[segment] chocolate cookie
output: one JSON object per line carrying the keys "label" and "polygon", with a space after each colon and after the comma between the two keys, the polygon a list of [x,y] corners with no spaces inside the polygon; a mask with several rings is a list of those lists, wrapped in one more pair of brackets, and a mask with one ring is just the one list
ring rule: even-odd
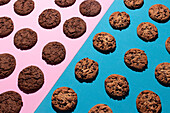
{"label": "chocolate cookie", "polygon": [[4,5],[10,2],[10,0],[0,0],[0,6],[3,5]]}
{"label": "chocolate cookie", "polygon": [[142,23],[138,25],[137,30],[137,35],[144,41],[148,42],[149,41],[153,41],[157,39],[158,37],[158,31],[155,25],[151,23],[147,22],[142,22]]}
{"label": "chocolate cookie", "polygon": [[63,31],[66,36],[73,39],[76,38],[77,38],[83,35],[86,31],[86,24],[84,20],[78,17],[74,17],[72,18],[71,18],[65,21],[65,22],[63,26]]}
{"label": "chocolate cookie", "polygon": [[142,7],[144,3],[144,0],[124,0],[124,3],[126,6],[127,7],[130,9],[138,9]]}
{"label": "chocolate cookie", "polygon": [[10,34],[11,34],[14,28],[13,22],[11,18],[7,17],[0,17],[0,38],[2,38],[9,35]]}
{"label": "chocolate cookie", "polygon": [[25,50],[31,49],[37,42],[37,33],[31,29],[27,28],[25,28],[20,30],[15,34],[14,39],[14,44],[18,49]]}
{"label": "chocolate cookie", "polygon": [[19,73],[18,82],[18,86],[20,89],[21,90],[26,93],[33,93],[37,91],[43,86],[44,82],[44,75],[42,71],[36,66],[29,66],[25,68]]}
{"label": "chocolate cookie", "polygon": [[164,62],[165,63],[161,63],[158,65],[157,66],[155,69],[155,77],[158,81],[160,83],[165,86],[170,86],[170,63]]}
{"label": "chocolate cookie", "polygon": [[93,39],[93,45],[95,49],[103,53],[107,53],[112,52],[115,50],[116,46],[116,41],[114,37],[110,34],[105,32],[101,32],[101,33],[96,34]]}
{"label": "chocolate cookie", "polygon": [[2,53],[4,54],[0,54],[0,79],[7,77],[12,74],[12,73],[14,70],[16,66],[16,61],[14,57],[15,56],[11,56],[13,55],[6,53]]}
{"label": "chocolate cookie", "polygon": [[165,45],[166,49],[170,54],[170,37],[166,40]]}
{"label": "chocolate cookie", "polygon": [[137,108],[140,113],[160,113],[161,109],[161,102],[159,96],[155,93],[151,91],[147,90],[143,90],[145,91],[140,92],[138,96],[137,95],[136,104]]}
{"label": "chocolate cookie", "polygon": [[58,11],[54,9],[47,9],[43,11],[39,16],[39,17],[38,21],[40,26],[47,29],[51,29],[54,28],[60,24],[61,20],[61,16],[59,12],[60,11]]}
{"label": "chocolate cookie", "polygon": [[75,0],[55,0],[55,2],[58,6],[63,7],[68,7],[72,5],[77,1]]}
{"label": "chocolate cookie", "polygon": [[109,22],[112,27],[112,28],[122,30],[120,29],[124,29],[128,27],[130,23],[130,16],[125,12],[115,12],[111,14],[109,18]]}
{"label": "chocolate cookie", "polygon": [[30,14],[33,10],[34,8],[34,1],[32,0],[17,0],[14,4],[14,10],[16,14],[17,12],[17,14],[22,16]]}
{"label": "chocolate cookie", "polygon": [[92,82],[96,77],[98,73],[98,63],[93,60],[92,60],[88,58],[84,58],[78,62],[75,67],[75,75],[77,79],[81,82]]}
{"label": "chocolate cookie", "polygon": [[42,55],[42,59],[46,61],[47,64],[55,65],[60,63],[65,59],[66,51],[64,45],[59,42],[50,42],[43,48]]}
{"label": "chocolate cookie", "polygon": [[121,75],[115,74],[113,74],[109,76],[105,79],[105,89],[107,93],[111,98],[118,99],[118,100],[121,99],[125,98],[129,93],[129,84],[125,77]]}
{"label": "chocolate cookie", "polygon": [[87,113],[113,113],[110,107],[105,104],[98,104],[94,106],[89,110],[89,112]]}
{"label": "chocolate cookie", "polygon": [[81,14],[88,17],[92,17],[98,15],[99,14],[101,10],[101,6],[99,2],[95,0],[86,0],[84,1],[80,4],[79,9]]}
{"label": "chocolate cookie", "polygon": [[70,111],[74,110],[77,104],[77,95],[74,91],[74,90],[68,87],[61,87],[57,89],[53,92],[52,99],[52,105],[55,110],[60,111]]}
{"label": "chocolate cookie", "polygon": [[169,20],[170,16],[170,12],[169,8],[164,5],[160,4],[154,4],[156,5],[152,5],[149,9],[149,15],[152,20],[159,22],[167,22]]}
{"label": "chocolate cookie", "polygon": [[0,113],[19,113],[21,109],[21,108],[23,105],[22,98],[20,94],[14,91],[9,91],[5,92],[1,94],[0,95]]}

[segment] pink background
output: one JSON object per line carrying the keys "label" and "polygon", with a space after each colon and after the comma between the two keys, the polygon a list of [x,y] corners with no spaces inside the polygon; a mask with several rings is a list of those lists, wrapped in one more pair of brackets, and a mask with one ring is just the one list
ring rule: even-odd
{"label": "pink background", "polygon": [[[55,6],[54,0],[40,0],[34,1],[35,3],[35,8],[32,13],[26,16],[20,16],[14,13],[13,6],[15,0],[11,0],[8,4],[1,6],[0,7],[0,17],[6,16],[11,17],[14,23],[14,30],[9,36],[0,39],[0,54],[5,53],[9,53],[13,55],[16,59],[16,67],[13,73],[8,77],[4,79],[0,79],[0,93],[11,90],[18,92],[22,97],[23,102],[23,106],[21,110],[21,113],[31,113],[35,111],[38,106],[48,93],[52,87],[64,71],[75,55],[81,47],[95,27],[107,10],[114,0],[108,0],[107,2],[104,0],[98,0],[101,4],[102,5],[102,9],[99,15],[95,17],[85,17],[80,14],[79,9],[79,7],[80,3],[84,0],[77,0],[75,4],[73,6],[66,8],[61,8],[56,5]],[[39,67],[43,72],[45,76],[45,80],[44,84],[42,88],[36,92],[31,94],[26,94],[21,91],[20,90],[17,85],[18,80],[18,76],[21,70],[26,67],[31,65],[34,65]],[[49,42],[51,42],[52,41],[57,41],[63,43],[66,49],[66,56],[65,60],[61,63],[57,65],[53,66],[46,64],[46,62],[41,58],[42,56],[42,50],[45,45]],[[22,51],[16,48],[13,43],[13,38],[16,32],[23,28],[30,28],[37,32],[38,36],[38,41],[36,45],[31,49],[30,50]],[[79,17],[85,20],[85,21],[87,25],[87,30],[85,34],[81,37],[77,39],[71,39],[67,37],[64,35],[62,30],[63,24],[67,19],[71,18],[72,17]],[[49,30],[43,28],[39,26],[38,21],[38,17],[40,13],[44,10],[49,8],[53,8],[57,10],[61,13],[61,17],[62,19],[60,24],[56,28]]]}

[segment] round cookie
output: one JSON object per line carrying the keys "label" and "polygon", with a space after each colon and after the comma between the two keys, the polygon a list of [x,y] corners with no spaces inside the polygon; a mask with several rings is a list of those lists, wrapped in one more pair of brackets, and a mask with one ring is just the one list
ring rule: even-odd
{"label": "round cookie", "polygon": [[139,49],[133,48],[135,49],[131,49],[126,52],[124,56],[124,61],[127,67],[128,67],[135,71],[143,71],[147,68],[148,60],[147,62],[147,57],[144,51]]}
{"label": "round cookie", "polygon": [[27,28],[25,28],[20,30],[15,34],[14,39],[14,44],[18,49],[25,50],[31,49],[37,42],[37,33],[31,29]]}
{"label": "round cookie", "polygon": [[14,70],[16,66],[16,61],[14,57],[15,56],[11,56],[13,55],[6,53],[2,53],[4,54],[0,54],[0,79],[7,77],[12,74],[12,73]]}
{"label": "round cookie", "polygon": [[155,77],[158,81],[160,83],[165,86],[170,86],[170,63],[164,62],[165,63],[161,63],[158,65],[157,66],[155,69]]}
{"label": "round cookie", "polygon": [[92,82],[96,77],[98,73],[98,63],[93,60],[92,60],[88,58],[84,58],[82,59],[76,64],[75,69],[75,75],[77,79],[81,82]]}
{"label": "round cookie", "polygon": [[137,95],[136,104],[137,108],[140,113],[160,113],[161,109],[161,102],[159,96],[155,93],[151,91],[147,90],[143,90],[145,91],[140,92],[138,96]]}
{"label": "round cookie", "polygon": [[111,98],[118,99],[118,100],[126,97],[129,93],[129,84],[125,77],[121,75],[115,74],[113,74],[109,76],[105,79],[105,89],[107,93]]}
{"label": "round cookie", "polygon": [[0,0],[0,6],[3,5],[4,5],[10,2],[10,0]]}
{"label": "round cookie", "polygon": [[169,8],[164,5],[160,4],[154,4],[156,5],[152,5],[149,9],[149,15],[151,19],[157,22],[167,22],[169,20],[170,16],[170,12]]}
{"label": "round cookie", "polygon": [[63,26],[63,31],[66,36],[73,39],[77,38],[83,35],[86,31],[86,24],[84,20],[78,17],[73,17],[69,19],[65,21],[65,22]]}
{"label": "round cookie", "polygon": [[94,106],[87,112],[90,113],[113,113],[110,107],[105,104],[98,104]]}
{"label": "round cookie", "polygon": [[77,95],[74,91],[74,90],[68,87],[59,87],[61,88],[57,88],[53,93],[52,98],[52,105],[55,110],[60,111],[70,111],[74,110],[77,104]]}
{"label": "round cookie", "polygon": [[100,13],[101,9],[101,6],[99,2],[95,0],[86,0],[82,2],[79,7],[80,13],[85,16],[90,17],[96,16]]}
{"label": "round cookie", "polygon": [[1,94],[0,95],[0,113],[19,113],[23,105],[22,98],[20,94],[14,91],[9,91],[5,92]]}
{"label": "round cookie", "polygon": [[60,12],[54,9],[47,9],[43,11],[39,16],[38,21],[40,26],[47,29],[51,29],[54,28],[59,25],[61,21],[61,17]]}
{"label": "round cookie", "polygon": [[11,18],[7,17],[0,17],[0,38],[2,38],[9,35],[10,34],[11,34],[14,28],[13,22]]}
{"label": "round cookie", "polygon": [[153,41],[157,39],[158,37],[158,30],[154,24],[147,22],[142,22],[142,23],[138,25],[137,30],[137,35],[144,41],[148,42],[149,41]]}
{"label": "round cookie", "polygon": [[39,68],[36,66],[29,66],[25,68],[19,73],[18,82],[18,86],[23,92],[28,94],[29,93],[33,93],[37,91],[43,86],[44,82],[44,75],[40,68]]}
{"label": "round cookie", "polygon": [[34,1],[32,0],[17,0],[14,4],[14,10],[16,14],[17,12],[17,14],[22,16],[30,14],[33,10],[34,8]]}
{"label": "round cookie", "polygon": [[170,54],[170,37],[166,40],[165,45],[166,49]]}
{"label": "round cookie", "polygon": [[124,4],[125,4],[127,8],[132,9],[138,9],[142,7],[144,3],[144,0],[124,0]]}
{"label": "round cookie", "polygon": [[59,42],[49,42],[48,45],[47,43],[43,49],[42,54],[42,59],[45,60],[46,63],[51,65],[55,65],[60,63],[65,59],[66,51],[64,45]]}
{"label": "round cookie", "polygon": [[115,12],[111,14],[109,18],[109,22],[112,27],[112,28],[122,30],[120,29],[124,29],[128,27],[130,23],[130,16],[125,12]]}
{"label": "round cookie", "polygon": [[75,0],[55,0],[55,4],[61,7],[68,7],[72,5],[77,1]]}
{"label": "round cookie", "polygon": [[103,32],[96,34],[93,38],[93,45],[95,49],[103,53],[107,53],[112,52],[115,50],[116,46],[116,41],[114,37],[110,34],[105,32]]}

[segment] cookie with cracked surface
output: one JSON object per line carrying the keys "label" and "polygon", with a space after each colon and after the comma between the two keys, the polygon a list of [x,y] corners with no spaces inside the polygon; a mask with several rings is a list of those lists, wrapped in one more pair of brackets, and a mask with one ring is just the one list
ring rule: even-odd
{"label": "cookie with cracked surface", "polygon": [[14,9],[15,13],[21,16],[24,16],[30,14],[34,9],[34,1],[32,0],[17,0],[14,4]]}
{"label": "cookie with cracked surface", "polygon": [[159,23],[163,22],[167,22],[169,20],[170,16],[170,12],[169,8],[164,5],[160,4],[154,4],[156,5],[152,5],[149,9],[149,15],[151,19],[157,22],[161,22]]}
{"label": "cookie with cracked surface", "polygon": [[137,97],[136,102],[137,110],[141,113],[160,113],[161,109],[161,103],[160,99],[158,95],[152,91],[147,90],[143,90],[145,91],[140,92],[138,96]]}
{"label": "cookie with cracked surface", "polygon": [[157,66],[155,69],[155,77],[158,81],[159,83],[165,86],[170,86],[170,63],[166,62],[162,63],[161,63],[158,65]]}
{"label": "cookie with cracked surface", "polygon": [[30,94],[28,93],[33,93],[37,91],[43,86],[44,82],[44,75],[40,68],[36,66],[29,66],[25,68],[19,73],[18,81],[18,85],[19,89],[25,93]]}
{"label": "cookie with cracked surface", "polygon": [[107,53],[112,52],[115,50],[116,46],[116,41],[114,37],[110,34],[105,32],[103,32],[96,34],[93,38],[93,45],[95,49],[103,53]]}
{"label": "cookie with cracked surface", "polygon": [[0,0],[0,6],[3,5],[4,5],[10,2],[12,0]]}
{"label": "cookie with cracked surface", "polygon": [[112,28],[121,30],[127,28],[129,26],[130,22],[130,16],[125,12],[115,12],[111,14],[109,18],[109,22],[112,27]]}
{"label": "cookie with cracked surface", "polygon": [[129,84],[127,80],[124,76],[116,74],[113,74],[109,76],[105,79],[105,89],[107,93],[110,97],[114,99],[119,99],[117,100],[125,98],[129,93]]}
{"label": "cookie with cracked surface", "polygon": [[46,63],[51,65],[55,65],[60,63],[64,60],[66,55],[66,51],[64,45],[59,42],[49,42],[48,45],[47,43],[43,49],[42,54],[42,59],[45,60]]}
{"label": "cookie with cracked surface", "polygon": [[82,59],[76,64],[75,69],[75,75],[78,81],[79,80],[81,82],[92,82],[96,77],[98,73],[98,63],[95,61],[88,58],[84,58]]}
{"label": "cookie with cracked surface", "polygon": [[7,17],[0,17],[0,38],[2,38],[9,35],[10,34],[11,34],[14,28],[13,22],[11,18]]}
{"label": "cookie with cracked surface", "polygon": [[97,16],[100,12],[101,10],[101,6],[99,2],[95,0],[86,0],[82,2],[79,7],[79,10],[82,15],[89,17]]}
{"label": "cookie with cracked surface", "polygon": [[38,21],[40,26],[46,29],[50,29],[54,28],[59,25],[61,21],[61,17],[60,12],[54,9],[47,9],[43,11],[39,16]]}
{"label": "cookie with cracked surface", "polygon": [[5,78],[12,74],[16,66],[16,61],[14,56],[10,54],[6,53],[2,53],[4,54],[0,54],[0,79]]}
{"label": "cookie with cracked surface", "polygon": [[125,4],[127,8],[132,9],[138,9],[142,7],[144,3],[144,0],[124,0],[124,4]]}
{"label": "cookie with cracked surface", "polygon": [[105,104],[98,104],[94,106],[87,112],[90,113],[113,113],[110,107]]}
{"label": "cookie with cracked surface", "polygon": [[170,37],[166,40],[165,45],[166,49],[170,54]]}
{"label": "cookie with cracked surface", "polygon": [[68,7],[72,5],[77,1],[75,0],[55,0],[55,4],[61,7]]}
{"label": "cookie with cracked surface", "polygon": [[14,39],[14,44],[18,49],[25,50],[31,49],[37,42],[37,33],[31,29],[27,28],[24,28],[20,30],[15,34]]}
{"label": "cookie with cracked surface", "polygon": [[153,24],[148,22],[142,22],[142,23],[138,25],[137,30],[137,34],[139,37],[140,38],[144,41],[148,42],[151,41],[149,42],[156,40],[158,37],[158,31],[157,27]]}
{"label": "cookie with cracked surface", "polygon": [[52,105],[55,110],[60,111],[70,111],[74,110],[77,104],[77,95],[74,90],[68,87],[59,87],[61,88],[57,88],[53,93],[52,98]]}
{"label": "cookie with cracked surface", "polygon": [[86,31],[86,24],[84,20],[78,17],[73,17],[65,21],[65,22],[63,26],[63,31],[66,36],[72,39],[78,38],[83,35]]}
{"label": "cookie with cracked surface", "polygon": [[0,113],[19,113],[23,105],[22,98],[20,94],[14,91],[9,91],[5,92],[1,94],[0,95]]}

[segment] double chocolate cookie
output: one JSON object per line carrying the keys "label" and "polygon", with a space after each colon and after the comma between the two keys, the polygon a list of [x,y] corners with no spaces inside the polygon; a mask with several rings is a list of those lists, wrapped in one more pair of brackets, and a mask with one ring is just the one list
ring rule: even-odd
{"label": "double chocolate cookie", "polygon": [[170,37],[166,40],[165,45],[166,49],[170,54]]}
{"label": "double chocolate cookie", "polygon": [[130,9],[138,9],[142,7],[144,3],[144,0],[124,0],[124,3],[126,6],[127,7]]}
{"label": "double chocolate cookie", "polygon": [[4,5],[10,2],[10,0],[0,0],[0,6],[3,5]]}
{"label": "double chocolate cookie", "polygon": [[55,4],[61,7],[68,7],[72,5],[77,1],[75,0],[55,0]]}
{"label": "double chocolate cookie", "polygon": [[105,104],[98,104],[94,106],[87,112],[90,113],[113,113],[110,107]]}

